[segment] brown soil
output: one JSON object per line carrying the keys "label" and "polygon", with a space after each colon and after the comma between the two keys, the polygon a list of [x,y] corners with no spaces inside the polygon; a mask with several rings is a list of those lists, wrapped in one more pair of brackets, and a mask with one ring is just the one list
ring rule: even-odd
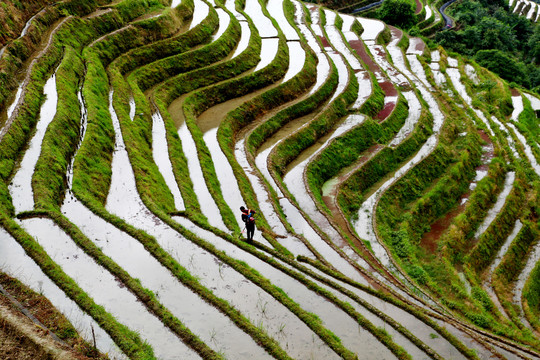
{"label": "brown soil", "polygon": [[[38,325],[22,313],[12,300],[0,293],[0,358],[17,360],[36,359],[75,359],[79,360],[106,359],[107,357],[97,352],[78,335],[76,331],[66,318],[50,303],[48,299],[26,287],[17,280],[10,277],[4,273],[0,273],[0,284],[8,293],[14,299],[34,316],[45,328]],[[53,339],[48,330],[53,332],[62,339],[63,344]]]}
{"label": "brown soil", "polygon": [[423,6],[420,0],[416,0],[416,7],[415,14],[418,15],[422,10]]}

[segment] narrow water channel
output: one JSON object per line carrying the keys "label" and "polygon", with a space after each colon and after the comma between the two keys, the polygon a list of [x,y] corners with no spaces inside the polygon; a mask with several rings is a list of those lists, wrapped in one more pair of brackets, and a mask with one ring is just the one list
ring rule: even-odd
{"label": "narrow water channel", "polygon": [[[121,133],[117,132],[117,151],[113,159],[113,177],[111,185],[111,191],[107,200],[107,209],[123,218],[130,223],[154,236],[163,248],[198,278],[202,285],[212,290],[213,293],[229,302],[257,325],[261,324],[266,328],[278,331],[282,325],[294,324],[297,320],[289,310],[244,277],[209,253],[190,242],[149,212],[142,203],[136,192],[134,176],[121,137]],[[227,335],[221,340],[227,345],[226,350],[231,349],[228,353],[239,354],[243,357],[265,358],[269,356],[251,339],[237,329],[228,329],[223,331]],[[284,349],[293,347],[291,339],[282,339]],[[116,116],[112,115],[116,130],[120,128]],[[258,302],[254,302],[252,297],[257,294]],[[178,218],[181,225],[183,218]],[[214,322],[207,322],[213,326]],[[122,156],[121,161],[116,161]],[[297,325],[291,325],[292,329]],[[224,325],[219,328],[224,329]]]}
{"label": "narrow water channel", "polygon": [[507,238],[495,257],[495,258],[486,272],[486,279],[483,283],[483,286],[489,294],[491,299],[497,307],[500,313],[507,318],[509,318],[505,310],[502,306],[492,286],[493,280],[492,280],[494,271],[499,265],[508,251],[512,243],[522,229],[523,225],[519,219],[515,223],[514,227],[511,233]]}
{"label": "narrow water channel", "polygon": [[[368,332],[360,327],[358,323],[333,304],[309,290],[302,284],[293,278],[285,275],[280,271],[263,261],[247,253],[209,232],[202,229],[191,226],[191,230],[197,233],[219,249],[225,251],[235,258],[246,262],[250,266],[266,277],[275,285],[281,289],[305,310],[316,314],[322,321],[324,326],[338,336],[346,347],[358,354],[360,358],[371,359],[394,359],[394,355]],[[325,346],[318,345],[317,352],[325,350],[325,354],[317,354],[317,358],[326,359],[329,353]],[[190,226],[184,218],[177,218],[185,226]],[[327,358],[336,358],[334,354]]]}
{"label": "narrow water channel", "polygon": [[103,353],[108,353],[111,359],[123,360],[127,358],[116,345],[107,333],[88,315],[79,308],[76,303],[66,296],[64,292],[44,274],[38,265],[27,255],[23,249],[12,236],[0,227],[0,269],[4,272],[16,278],[30,288],[46,297],[70,322],[84,339],[89,343],[93,343],[92,329],[94,330],[97,348]]}
{"label": "narrow water channel", "polygon": [[9,189],[16,213],[33,210],[34,206],[34,201],[32,187],[32,178],[35,166],[39,158],[41,151],[41,147],[45,133],[49,125],[55,116],[58,99],[56,88],[56,78],[54,73],[47,81],[44,87],[45,102],[42,104],[39,115],[39,119],[36,125],[35,135],[32,138],[18,169],[9,186]]}
{"label": "narrow water channel", "polygon": [[210,9],[207,3],[202,0],[194,0],[194,9],[192,19],[189,28],[189,30],[193,29],[193,28],[201,23],[209,14]]}
{"label": "narrow water channel", "polygon": [[154,161],[158,167],[160,172],[163,176],[168,187],[174,198],[175,208],[180,211],[185,210],[184,202],[174,175],[171,161],[169,156],[168,145],[166,137],[166,131],[164,121],[158,109],[156,111],[152,116],[153,123],[152,130],[152,152]]}

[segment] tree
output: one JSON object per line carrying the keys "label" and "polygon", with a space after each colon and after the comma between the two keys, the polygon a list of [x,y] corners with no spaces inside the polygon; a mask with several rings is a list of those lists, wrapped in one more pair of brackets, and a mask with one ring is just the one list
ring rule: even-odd
{"label": "tree", "polygon": [[416,23],[415,8],[411,1],[405,0],[385,0],[382,5],[378,11],[378,15],[380,19],[389,24],[397,26],[404,29],[409,29]]}
{"label": "tree", "polygon": [[514,81],[527,87],[530,87],[530,83],[527,72],[526,67],[523,63],[517,61],[505,53],[499,50],[481,50],[476,53],[475,60],[481,65],[498,74],[503,78],[510,81]]}

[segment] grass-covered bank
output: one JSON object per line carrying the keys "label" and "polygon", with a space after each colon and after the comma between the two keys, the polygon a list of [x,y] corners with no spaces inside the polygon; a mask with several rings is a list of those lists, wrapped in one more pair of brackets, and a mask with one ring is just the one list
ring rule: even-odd
{"label": "grass-covered bank", "polygon": [[77,284],[75,281],[65,274],[61,268],[52,260],[41,246],[18,225],[18,223],[2,214],[0,217],[0,223],[19,243],[25,251],[56,284],[87,313],[107,332],[124,353],[133,359],[155,359],[152,349],[142,341],[138,334],[130,330],[125,326],[121,324],[101,306],[97,305]]}
{"label": "grass-covered bank", "polygon": [[81,113],[77,92],[79,91],[85,70],[82,60],[73,48],[66,48],[65,55],[56,73],[56,81],[59,100],[55,116],[45,135],[41,150],[42,151],[35,168],[32,183],[36,210],[59,210],[64,198],[67,180],[65,176],[67,172],[69,164],[79,140],[80,117],[75,115]]}

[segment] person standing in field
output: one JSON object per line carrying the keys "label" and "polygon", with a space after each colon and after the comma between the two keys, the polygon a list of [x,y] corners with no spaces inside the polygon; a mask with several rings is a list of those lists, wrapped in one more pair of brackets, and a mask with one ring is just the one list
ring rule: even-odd
{"label": "person standing in field", "polygon": [[247,231],[247,242],[252,242],[255,229],[255,219],[254,217],[255,213],[257,212],[251,209],[247,209],[243,206],[241,206],[240,209],[242,213],[242,220],[246,224],[245,227]]}

